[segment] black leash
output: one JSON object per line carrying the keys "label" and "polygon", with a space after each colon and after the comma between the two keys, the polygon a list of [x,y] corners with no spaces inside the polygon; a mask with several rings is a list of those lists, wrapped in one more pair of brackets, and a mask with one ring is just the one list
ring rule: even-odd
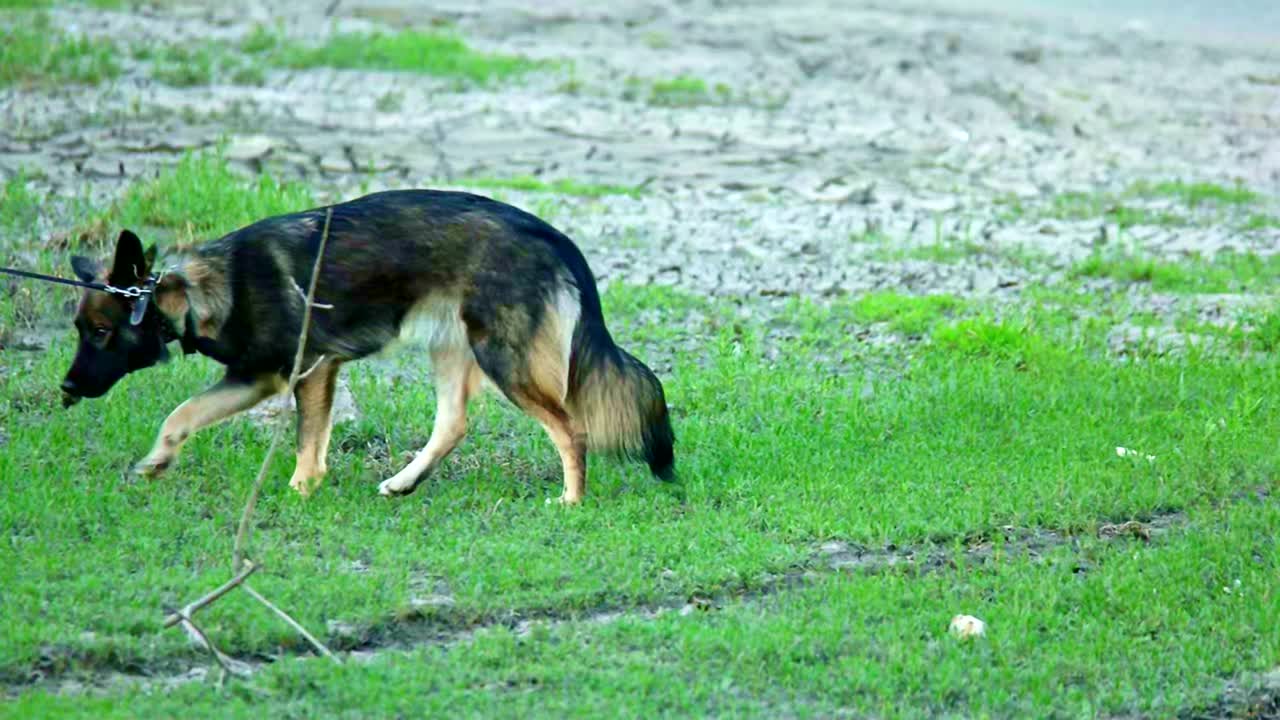
{"label": "black leash", "polygon": [[152,276],[147,279],[142,287],[134,286],[122,288],[103,283],[74,280],[11,268],[0,267],[0,272],[20,277],[97,290],[124,297],[133,300],[141,300],[134,306],[130,321],[132,325],[138,325],[142,320],[146,309],[148,296],[152,294],[158,278]]}

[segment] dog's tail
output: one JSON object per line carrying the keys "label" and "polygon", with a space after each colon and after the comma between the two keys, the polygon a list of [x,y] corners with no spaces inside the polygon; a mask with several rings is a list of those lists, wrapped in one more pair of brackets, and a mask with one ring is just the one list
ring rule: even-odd
{"label": "dog's tail", "polygon": [[586,427],[588,449],[619,453],[632,459],[645,461],[654,475],[664,480],[674,480],[674,437],[662,384],[648,367],[615,344],[604,324],[598,299],[591,297],[581,304],[581,312],[572,335],[566,402],[571,415]]}

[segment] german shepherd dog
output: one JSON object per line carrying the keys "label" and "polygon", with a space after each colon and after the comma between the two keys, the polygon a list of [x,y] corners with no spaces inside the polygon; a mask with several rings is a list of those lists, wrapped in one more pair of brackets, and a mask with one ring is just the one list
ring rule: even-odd
{"label": "german shepherd dog", "polygon": [[[378,486],[382,495],[410,494],[465,436],[467,403],[486,380],[545,428],[563,463],[563,504],[578,504],[585,494],[586,449],[613,451],[644,462],[661,479],[673,478],[673,434],[662,385],[649,368],[615,344],[605,324],[595,280],[581,252],[569,238],[535,216],[492,199],[460,192],[406,190],[375,193],[332,206],[331,228],[315,292],[316,302],[332,306],[314,309],[302,368],[312,368],[296,386],[298,444],[291,487],[306,497],[324,477],[336,378],[342,364],[376,353],[398,338],[426,340],[436,380],[436,409],[430,441],[405,468]],[[151,300],[136,326],[129,320],[137,299],[86,289],[76,313],[79,349],[61,387],[64,405],[104,395],[121,377],[167,359],[167,343],[177,339],[186,353],[198,352],[227,366],[224,379],[178,406],[165,420],[152,450],[134,469],[139,475],[155,477],[173,464],[183,443],[196,431],[245,410],[282,391],[292,367],[306,303],[301,288],[309,285],[328,207],[267,218],[196,248],[154,276],[155,246],[145,251],[138,237],[126,229],[120,236],[109,268],[80,256],[71,259],[77,277],[122,288],[155,282]]]}

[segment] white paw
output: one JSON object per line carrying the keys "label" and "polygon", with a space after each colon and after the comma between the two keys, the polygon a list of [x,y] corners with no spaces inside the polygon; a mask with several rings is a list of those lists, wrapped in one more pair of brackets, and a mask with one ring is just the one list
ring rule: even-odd
{"label": "white paw", "polygon": [[546,504],[549,505],[573,506],[581,503],[581,496],[570,497],[563,494],[556,498],[546,498]]}
{"label": "white paw", "polygon": [[402,474],[398,474],[380,483],[378,488],[379,494],[383,496],[390,496],[407,494],[413,491],[416,486],[416,478],[410,477]]}
{"label": "white paw", "polygon": [[163,456],[150,455],[132,467],[131,472],[137,476],[148,479],[153,479],[158,477],[166,471],[172,464],[175,459],[173,455]]}
{"label": "white paw", "polygon": [[290,482],[290,487],[295,490],[298,494],[304,498],[309,497],[318,486],[321,481],[321,477],[312,477],[295,475]]}

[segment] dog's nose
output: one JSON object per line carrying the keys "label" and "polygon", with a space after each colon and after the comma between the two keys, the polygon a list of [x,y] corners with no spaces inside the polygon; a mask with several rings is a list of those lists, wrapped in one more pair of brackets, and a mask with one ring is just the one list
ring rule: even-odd
{"label": "dog's nose", "polygon": [[72,379],[65,379],[61,385],[61,390],[65,393],[73,395],[77,394],[78,386]]}

